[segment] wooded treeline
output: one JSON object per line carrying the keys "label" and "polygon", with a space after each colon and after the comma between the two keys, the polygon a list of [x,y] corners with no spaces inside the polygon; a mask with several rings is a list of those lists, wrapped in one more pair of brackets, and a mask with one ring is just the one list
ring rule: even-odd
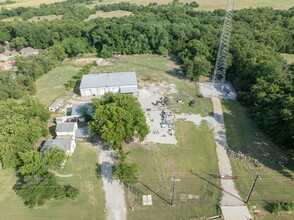
{"label": "wooded treeline", "polygon": [[[210,76],[214,62],[219,42],[223,19],[225,14],[225,10],[216,10],[211,12],[201,11],[195,11],[189,4],[180,4],[175,2],[167,5],[159,5],[152,3],[148,6],[139,6],[127,3],[122,3],[103,6],[97,6],[91,10],[81,5],[84,1],[76,1],[80,4],[70,4],[66,2],[40,6],[44,11],[36,9],[25,11],[39,16],[45,13],[58,14],[58,10],[71,11],[71,16],[64,16],[62,20],[44,21],[32,23],[19,21],[11,22],[0,22],[0,41],[8,40],[20,44],[20,48],[27,45],[46,50],[57,57],[56,62],[66,57],[76,56],[77,54],[96,51],[99,56],[110,57],[115,50],[124,54],[167,53],[181,54],[181,62],[185,75],[192,80],[197,80],[200,74]],[[294,8],[287,10],[274,10],[270,8],[258,8],[256,9],[243,9],[235,12],[233,26],[232,40],[229,58],[228,78],[233,84],[238,94],[239,100],[248,107],[253,118],[265,132],[271,136],[276,143],[286,147],[294,147],[294,105],[293,66],[288,65],[278,53],[294,53]],[[132,16],[120,18],[99,18],[86,22],[82,21],[96,10],[110,11],[115,10],[125,10],[133,12]],[[34,68],[26,67],[27,62],[19,62],[18,66],[20,70],[17,78],[23,75],[28,77],[27,84],[47,71],[30,71],[37,68],[39,62],[34,58],[22,58],[29,60]],[[44,66],[43,70],[52,68],[49,58]],[[0,16],[7,16],[7,11],[1,11]],[[26,12],[17,13],[20,17]],[[34,89],[26,89],[30,92]],[[24,9],[15,9],[15,11]]]}

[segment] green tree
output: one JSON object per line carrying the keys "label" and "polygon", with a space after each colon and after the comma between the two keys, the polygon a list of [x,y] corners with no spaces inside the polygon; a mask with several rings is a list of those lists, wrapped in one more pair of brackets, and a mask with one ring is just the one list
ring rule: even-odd
{"label": "green tree", "polygon": [[42,176],[40,175],[33,175],[25,176],[22,180],[18,181],[14,188],[18,196],[20,196],[26,205],[32,208],[36,206],[40,206],[45,204],[46,200],[55,199],[62,199],[68,197],[72,199],[76,198],[79,192],[77,188],[68,185],[64,186],[58,185],[56,177],[52,173],[48,173]]}
{"label": "green tree", "polygon": [[138,182],[138,168],[137,164],[133,163],[130,163],[126,162],[126,158],[127,154],[122,151],[119,151],[118,154],[118,164],[114,166],[113,176],[117,178],[123,183],[130,184],[134,184]]}
{"label": "green tree", "polygon": [[19,157],[21,162],[21,164],[18,170],[22,175],[41,175],[46,173],[51,169],[60,169],[62,164],[65,160],[66,158],[66,154],[64,150],[57,148],[52,148],[44,153],[44,156],[42,153],[35,150],[31,150],[19,153]]}
{"label": "green tree", "polygon": [[11,47],[16,48],[16,50],[20,51],[22,49],[26,46],[28,45],[28,44],[25,38],[23,37],[15,37],[17,38],[13,38],[11,41]]}
{"label": "green tree", "polygon": [[110,144],[115,149],[121,148],[123,140],[131,140],[135,137],[137,137],[142,141],[148,133],[149,131],[148,127],[146,123],[146,119],[139,102],[131,95],[125,94],[121,94],[107,93],[100,99],[93,99],[92,103],[93,117],[93,121],[89,122],[89,125],[91,134],[101,136],[106,144]]}

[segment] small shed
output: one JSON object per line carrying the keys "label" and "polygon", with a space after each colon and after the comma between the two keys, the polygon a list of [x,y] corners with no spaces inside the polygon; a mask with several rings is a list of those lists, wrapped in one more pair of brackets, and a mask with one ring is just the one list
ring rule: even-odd
{"label": "small shed", "polygon": [[75,150],[76,144],[75,140],[71,138],[62,138],[60,139],[52,139],[46,140],[40,151],[40,152],[44,153],[48,150],[49,150],[54,147],[57,147],[66,151],[66,154],[71,156]]}
{"label": "small shed", "polygon": [[38,49],[36,49],[31,47],[28,47],[24,48],[21,50],[20,51],[21,54],[24,55],[34,55],[39,54],[39,53]]}
{"label": "small shed", "polygon": [[61,107],[64,101],[63,99],[56,99],[51,105],[49,108],[49,111],[55,112],[56,111]]}
{"label": "small shed", "polygon": [[57,123],[56,130],[57,137],[58,136],[73,136],[75,135],[75,131],[76,131],[78,127],[76,122],[62,122],[64,123],[60,122],[62,123]]}

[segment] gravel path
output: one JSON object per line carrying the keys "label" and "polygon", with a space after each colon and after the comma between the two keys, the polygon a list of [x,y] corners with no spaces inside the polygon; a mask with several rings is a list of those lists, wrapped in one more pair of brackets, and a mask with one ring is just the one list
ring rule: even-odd
{"label": "gravel path", "polygon": [[[247,207],[244,203],[237,191],[235,187],[234,181],[231,179],[221,179],[221,186],[223,190],[223,193],[220,205],[221,205],[222,212],[225,220],[231,220],[229,219],[240,220],[245,220],[252,219],[249,211]],[[212,100],[214,111],[214,117],[216,121],[216,125],[214,127],[214,138],[217,146],[216,149],[218,158],[218,162],[219,170],[221,176],[232,176],[232,171],[229,158],[226,151],[224,147],[227,147],[226,132],[221,104],[220,99],[216,98],[212,98]]]}
{"label": "gravel path", "polygon": [[107,147],[103,147],[103,149],[100,148],[98,160],[101,165],[102,174],[103,188],[105,192],[106,204],[106,220],[125,220],[126,218],[126,205],[124,191],[122,185],[120,185],[118,181],[112,179],[112,167],[116,162],[114,158],[115,158],[115,152],[111,150]]}

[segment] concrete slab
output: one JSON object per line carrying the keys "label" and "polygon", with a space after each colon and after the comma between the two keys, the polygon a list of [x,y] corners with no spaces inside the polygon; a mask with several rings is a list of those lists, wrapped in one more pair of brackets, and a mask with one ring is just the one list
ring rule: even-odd
{"label": "concrete slab", "polygon": [[231,84],[232,83],[227,82],[220,84],[218,84],[210,82],[199,82],[198,85],[199,85],[199,89],[201,93],[204,97],[215,97],[223,99],[230,99],[235,100],[236,98],[236,93],[234,89]]}
{"label": "concrete slab", "polygon": [[247,206],[221,206],[222,213],[225,220],[251,220],[252,218],[248,210]]}

